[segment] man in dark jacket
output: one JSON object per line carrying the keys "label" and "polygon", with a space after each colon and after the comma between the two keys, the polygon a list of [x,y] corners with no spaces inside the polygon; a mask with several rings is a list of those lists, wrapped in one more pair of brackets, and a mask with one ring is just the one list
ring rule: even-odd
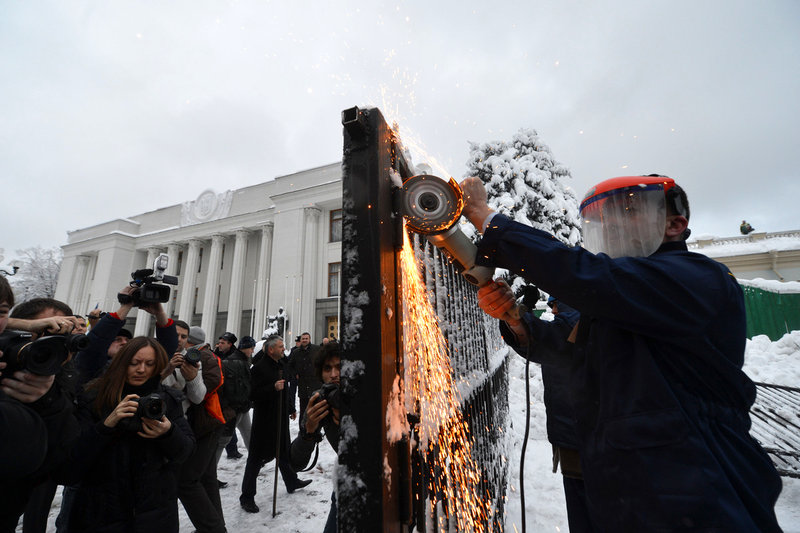
{"label": "man in dark jacket", "polygon": [[318,348],[310,342],[311,338],[309,332],[304,332],[300,337],[300,344],[290,352],[289,361],[289,365],[291,373],[297,381],[297,393],[299,400],[299,411],[301,421],[311,394],[321,386],[321,384],[315,374],[314,367],[314,355]]}
{"label": "man in dark jacket", "polygon": [[288,406],[285,398],[286,382],[286,359],[284,355],[285,346],[282,338],[275,336],[267,340],[263,347],[267,355],[261,359],[251,368],[251,398],[253,402],[253,417],[250,447],[242,483],[241,506],[246,512],[257,513],[259,509],[254,500],[256,492],[256,479],[262,466],[279,455],[278,465],[288,493],[292,493],[297,489],[307,486],[312,480],[300,480],[291,466],[289,458],[289,418],[295,419],[296,415],[292,406]]}
{"label": "man in dark jacket", "polygon": [[[223,361],[223,371],[225,378],[225,384],[223,388],[222,401],[223,407],[233,411],[235,415],[232,420],[227,421],[226,433],[230,433],[230,438],[224,448],[229,459],[239,459],[244,457],[238,450],[237,428],[242,434],[245,446],[249,450],[251,422],[249,412],[251,408],[250,395],[250,363],[256,342],[253,337],[245,336],[240,339],[237,350]],[[218,448],[217,461],[220,459],[222,450]]]}
{"label": "man in dark jacket", "polygon": [[[0,456],[0,531],[14,531],[33,488],[49,476],[50,470],[58,466],[66,456],[65,451],[79,435],[79,428],[66,394],[54,386],[55,376],[38,376],[22,370],[11,372],[6,371],[7,364],[0,353]],[[6,279],[0,276],[0,333],[4,331],[10,308],[14,306],[14,296]],[[50,325],[53,331],[60,326],[60,320],[53,320]],[[64,322],[64,328],[72,328],[71,324]],[[23,325],[17,320],[17,327]]]}
{"label": "man in dark jacket", "polygon": [[237,341],[236,335],[230,332],[225,332],[220,336],[214,349],[214,353],[221,359],[225,359],[230,355],[236,351],[235,344]]}
{"label": "man in dark jacket", "polygon": [[[570,532],[589,532],[599,530],[592,523],[588,508],[580,463],[579,446],[574,412],[569,395],[570,367],[573,345],[567,339],[580,317],[578,312],[551,296],[547,302],[554,316],[552,321],[541,320],[531,313],[528,325],[533,340],[526,345],[517,344],[516,336],[510,331],[505,323],[501,322],[501,333],[508,344],[519,354],[541,365],[547,433],[553,452],[553,474],[559,466],[561,470]],[[534,302],[527,302],[527,295],[522,301],[532,309]]]}
{"label": "man in dark jacket", "polygon": [[[669,177],[637,176],[607,180],[591,190],[581,205],[585,247],[569,248],[548,234],[494,213],[488,206],[485,189],[479,178],[464,179],[465,216],[484,234],[477,255],[478,264],[508,268],[580,311],[582,318],[569,338],[575,341],[574,362],[570,375],[572,404],[575,409],[584,482],[593,520],[608,531],[780,531],[773,509],[782,485],[767,455],[749,434],[749,409],[755,399],[755,386],[742,371],[745,340],[745,318],[742,291],[726,267],[707,257],[687,251],[689,209],[685,193]],[[479,290],[479,304],[486,313],[505,321],[522,346],[528,342],[524,321],[507,314],[516,304],[506,285],[491,283]]]}

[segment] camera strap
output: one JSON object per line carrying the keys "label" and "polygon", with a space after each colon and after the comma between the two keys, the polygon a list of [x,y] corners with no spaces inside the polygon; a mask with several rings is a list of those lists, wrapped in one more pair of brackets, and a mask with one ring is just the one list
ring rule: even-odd
{"label": "camera strap", "polygon": [[305,468],[306,469],[298,470],[297,473],[307,472],[314,468],[316,465],[318,459],[319,453],[319,442],[315,442],[315,452],[314,457],[310,465]]}

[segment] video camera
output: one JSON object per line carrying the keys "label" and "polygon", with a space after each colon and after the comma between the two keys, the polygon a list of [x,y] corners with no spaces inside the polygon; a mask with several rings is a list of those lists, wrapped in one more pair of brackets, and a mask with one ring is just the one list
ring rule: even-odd
{"label": "video camera", "polygon": [[89,344],[88,338],[82,334],[61,334],[44,336],[34,340],[31,333],[20,331],[8,330],[0,334],[0,350],[4,354],[0,361],[8,363],[2,374],[10,376],[14,372],[20,370],[26,370],[34,374],[44,376],[55,375],[73,353],[86,349]]}
{"label": "video camera", "polygon": [[138,402],[138,407],[134,416],[128,419],[124,419],[120,422],[121,428],[134,432],[142,431],[142,419],[160,420],[166,413],[166,403],[163,394],[155,392],[139,398],[138,400],[133,400]]}
{"label": "video camera", "polygon": [[146,304],[153,303],[164,303],[169,301],[170,293],[170,288],[163,284],[178,285],[178,280],[177,276],[166,275],[165,273],[169,260],[169,255],[162,253],[156,258],[152,269],[141,269],[136,271],[131,274],[132,280],[129,285],[137,288],[130,295],[119,293],[118,300],[121,305],[132,303],[135,307],[139,307],[142,303]]}

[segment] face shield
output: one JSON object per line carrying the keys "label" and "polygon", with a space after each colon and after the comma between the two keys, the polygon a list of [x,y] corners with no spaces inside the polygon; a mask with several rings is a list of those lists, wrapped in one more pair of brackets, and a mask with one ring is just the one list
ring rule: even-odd
{"label": "face shield", "polygon": [[[594,189],[581,204],[582,228],[585,248],[593,253],[604,253],[613,258],[624,257],[645,257],[654,253],[663,242],[666,224],[666,205],[664,183],[642,183],[612,189],[594,195]],[[642,180],[653,181],[643,176]]]}

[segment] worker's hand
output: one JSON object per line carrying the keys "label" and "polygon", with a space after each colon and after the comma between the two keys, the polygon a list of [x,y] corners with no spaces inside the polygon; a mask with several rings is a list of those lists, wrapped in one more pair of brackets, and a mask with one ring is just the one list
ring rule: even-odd
{"label": "worker's hand", "polygon": [[280,391],[284,389],[285,387],[286,381],[281,379],[276,381],[274,386],[276,391]]}
{"label": "worker's hand", "polygon": [[477,177],[470,177],[464,179],[460,184],[464,202],[464,207],[462,213],[476,228],[479,232],[483,232],[483,224],[488,215],[494,212],[488,205],[487,194],[483,182]]}
{"label": "worker's hand", "polygon": [[502,320],[513,326],[517,326],[521,324],[520,319],[510,313],[510,311],[517,308],[517,304],[513,292],[507,283],[503,279],[498,279],[490,282],[478,289],[478,303],[481,309],[492,317]]}

